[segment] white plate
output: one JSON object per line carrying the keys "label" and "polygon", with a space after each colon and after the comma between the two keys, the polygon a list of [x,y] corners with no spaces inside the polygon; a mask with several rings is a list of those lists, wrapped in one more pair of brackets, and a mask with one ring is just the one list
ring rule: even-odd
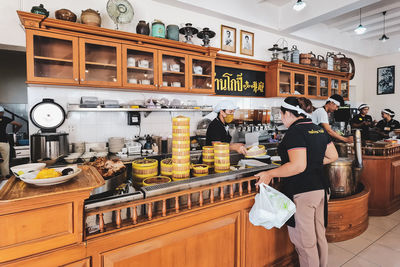
{"label": "white plate", "polygon": [[19,177],[18,173],[19,171],[23,171],[24,173],[25,174],[29,172],[38,171],[44,168],[47,165],[44,163],[33,163],[29,164],[24,164],[15,166],[10,168],[12,172],[13,172],[16,177]]}
{"label": "white plate", "polygon": [[40,171],[37,171],[29,173],[19,176],[20,179],[26,183],[32,184],[38,186],[47,186],[59,184],[66,182],[71,179],[78,175],[82,170],[76,166],[64,166],[66,167],[59,168],[55,168],[56,171],[60,171],[60,173],[63,169],[70,168],[74,169],[74,173],[67,175],[52,178],[40,179],[35,179],[35,178],[39,172]]}
{"label": "white plate", "polygon": [[279,156],[272,156],[271,159],[271,161],[281,161],[281,157]]}

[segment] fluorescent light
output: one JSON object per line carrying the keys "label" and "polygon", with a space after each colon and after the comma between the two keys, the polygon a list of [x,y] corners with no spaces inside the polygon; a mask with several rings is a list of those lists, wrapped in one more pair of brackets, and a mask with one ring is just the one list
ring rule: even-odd
{"label": "fluorescent light", "polygon": [[297,11],[300,11],[306,7],[306,3],[305,2],[301,0],[296,0],[298,1],[294,4],[293,9]]}
{"label": "fluorescent light", "polygon": [[360,35],[365,33],[367,29],[361,24],[353,31],[357,34]]}

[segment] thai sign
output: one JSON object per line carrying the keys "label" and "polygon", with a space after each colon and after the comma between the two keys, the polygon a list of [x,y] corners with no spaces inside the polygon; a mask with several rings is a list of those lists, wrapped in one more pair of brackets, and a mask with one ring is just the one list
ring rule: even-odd
{"label": "thai sign", "polygon": [[264,72],[233,68],[219,66],[215,66],[215,91],[216,95],[248,96],[252,96],[265,97],[265,79],[266,73]]}

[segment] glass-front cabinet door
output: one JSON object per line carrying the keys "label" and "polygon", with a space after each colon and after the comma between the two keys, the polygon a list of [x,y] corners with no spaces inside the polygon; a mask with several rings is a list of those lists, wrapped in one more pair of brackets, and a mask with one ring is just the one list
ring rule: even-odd
{"label": "glass-front cabinet door", "polygon": [[158,82],[158,77],[156,73],[157,59],[157,52],[156,50],[133,46],[127,45],[122,45],[123,79],[123,87],[130,87],[136,89],[142,89],[157,90],[159,85]]}
{"label": "glass-front cabinet door", "polygon": [[104,86],[110,85],[111,86],[121,86],[121,45],[116,43],[85,39],[79,39],[80,51],[80,84],[88,84]]}
{"label": "glass-front cabinet door", "polygon": [[297,95],[305,95],[305,74],[295,73],[294,74],[294,94]]}
{"label": "glass-front cabinet door", "polygon": [[330,96],[335,94],[339,94],[339,80],[337,79],[332,79],[331,77],[330,82]]}
{"label": "glass-front cabinet door", "polygon": [[282,95],[290,95],[291,93],[291,72],[283,71],[279,71],[279,78],[278,76],[279,82],[279,94]]}
{"label": "glass-front cabinet door", "polygon": [[187,56],[183,55],[180,53],[169,52],[159,51],[158,57],[159,73],[159,86],[160,90],[179,91],[188,91],[187,67],[188,67],[187,60]]}
{"label": "glass-front cabinet door", "polygon": [[209,59],[204,57],[198,57],[190,56],[189,59],[190,64],[189,69],[190,76],[189,74],[190,84],[189,91],[196,93],[205,93],[214,94],[214,77],[212,76],[214,68],[215,61],[213,59]]}
{"label": "glass-front cabinet door", "polygon": [[346,100],[348,100],[349,96],[349,82],[346,80],[341,80],[340,87],[341,85],[341,90],[340,90],[342,97]]}
{"label": "glass-front cabinet door", "polygon": [[308,91],[308,96],[312,97],[316,97],[318,96],[317,83],[317,76],[312,75],[308,75],[307,87]]}
{"label": "glass-front cabinet door", "polygon": [[319,97],[328,97],[329,93],[329,88],[328,90],[329,83],[329,79],[326,77],[319,77]]}
{"label": "glass-front cabinet door", "polygon": [[79,72],[78,68],[79,64],[78,51],[78,38],[65,35],[43,32],[34,32],[30,30],[26,30],[27,40],[27,78],[28,82],[52,82],[66,84],[79,84]]}

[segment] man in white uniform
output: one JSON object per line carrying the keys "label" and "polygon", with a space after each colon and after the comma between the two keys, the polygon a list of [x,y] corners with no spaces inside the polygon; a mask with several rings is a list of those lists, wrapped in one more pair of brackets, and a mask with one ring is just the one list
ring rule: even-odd
{"label": "man in white uniform", "polygon": [[344,102],[343,97],[337,94],[334,94],[329,98],[324,106],[317,109],[312,113],[312,120],[314,124],[319,125],[324,128],[327,133],[333,138],[344,142],[349,143],[353,142],[353,138],[352,136],[346,137],[340,135],[334,131],[332,129],[329,124],[329,120],[328,113],[331,113],[337,110],[340,106],[344,105]]}

